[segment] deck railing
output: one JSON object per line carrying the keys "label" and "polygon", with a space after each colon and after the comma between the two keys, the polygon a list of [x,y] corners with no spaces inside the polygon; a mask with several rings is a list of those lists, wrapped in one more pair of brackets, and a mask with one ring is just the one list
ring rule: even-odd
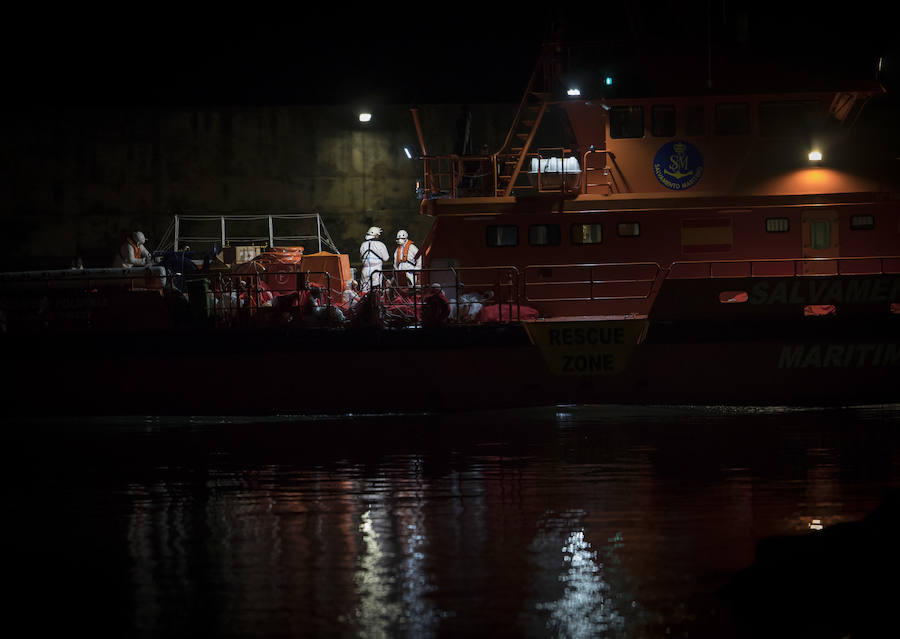
{"label": "deck railing", "polygon": [[[171,326],[174,315],[190,318],[187,324],[226,327],[269,325],[285,313],[301,320],[306,309],[298,308],[307,302],[338,317],[331,307],[343,308],[352,317],[352,308],[342,303],[343,283],[326,271],[249,272],[203,271],[192,273],[167,273],[160,267],[130,269],[124,272],[62,271],[41,273],[7,273],[0,277],[0,318],[4,332],[12,325],[18,330],[136,330],[148,328]],[[600,309],[607,302],[651,303],[664,280],[784,277],[900,275],[900,256],[877,256],[675,261],[667,269],[654,262],[585,263],[528,265],[521,271],[513,266],[451,267],[406,271],[384,270],[385,285],[375,288],[372,296],[379,323],[388,326],[421,326],[423,301],[439,285],[450,303],[450,322],[462,323],[482,321],[476,311],[493,306],[489,321],[520,321],[523,304],[541,304],[598,302],[597,306],[579,308]],[[413,285],[405,279],[412,274]]]}
{"label": "deck railing", "polygon": [[271,313],[270,308],[287,312],[304,302],[304,294],[314,296],[314,306],[321,308],[331,307],[342,292],[331,285],[336,281],[328,271],[259,272],[241,273],[215,271],[210,273],[198,272],[185,276],[183,292],[195,319],[201,322],[208,321],[213,327],[229,327],[250,325],[256,320],[259,313]]}
{"label": "deck railing", "polygon": [[849,275],[890,274],[900,274],[900,256],[860,256],[854,257],[769,258],[761,259],[707,260],[681,260],[673,262],[669,267],[667,277],[671,279],[701,279],[755,277],[803,277]]}
{"label": "deck railing", "polygon": [[[457,323],[474,322],[478,311],[485,306],[497,306],[497,321],[519,321],[521,314],[519,295],[519,270],[511,266],[469,267],[435,268],[405,271],[397,270],[374,271],[371,275],[368,283],[370,291],[375,291],[377,303],[387,325],[421,325],[421,305],[427,296],[435,292],[435,285],[439,285],[450,305],[450,320]],[[374,287],[375,281],[382,279],[382,286]],[[407,275],[413,276],[413,284],[409,285]]]}
{"label": "deck railing", "polygon": [[549,264],[541,265],[529,265],[524,270],[524,301],[529,302],[598,301],[648,299],[652,293],[654,284],[659,279],[662,269],[657,262],[635,262],[628,263]]}
{"label": "deck railing", "polygon": [[[558,171],[545,171],[540,160],[572,158],[573,154],[570,149],[545,147],[524,154],[524,163],[514,187],[515,191],[544,193],[565,192],[593,193],[598,191],[604,194],[627,192],[630,187],[612,152],[600,149],[589,150],[580,155],[580,171],[565,169]],[[491,155],[436,155],[424,157],[424,182],[427,192],[422,196],[430,199],[439,198],[494,197],[497,193],[498,186],[504,165],[519,160],[519,154],[500,153]],[[530,160],[537,160],[537,171],[530,172]]]}

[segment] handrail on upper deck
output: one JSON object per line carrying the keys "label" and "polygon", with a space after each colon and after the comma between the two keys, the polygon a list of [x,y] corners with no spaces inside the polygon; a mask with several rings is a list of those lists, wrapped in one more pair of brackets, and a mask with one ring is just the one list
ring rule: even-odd
{"label": "handrail on upper deck", "polygon": [[[497,197],[497,190],[499,166],[509,158],[519,158],[518,154],[499,153],[491,155],[464,155],[452,154],[428,156],[423,157],[425,173],[424,183],[430,187],[426,199],[445,197],[451,199],[470,197]],[[596,187],[605,187],[607,194],[630,192],[630,186],[612,151],[601,149],[584,151],[580,159],[580,168],[578,172],[561,171],[546,172],[539,161],[536,174],[525,173],[536,176],[531,184],[517,184],[515,189],[536,191],[540,193],[567,192],[575,191],[586,194]],[[543,147],[525,154],[523,158],[542,159],[574,157],[571,150],[563,147]],[[589,166],[590,156],[600,156],[606,158],[602,166]],[[560,186],[544,187],[545,175],[559,179]],[[605,177],[605,181],[589,182],[589,176],[599,171]],[[466,170],[466,165],[477,162],[479,166],[475,173]],[[547,155],[557,150],[560,155]]]}

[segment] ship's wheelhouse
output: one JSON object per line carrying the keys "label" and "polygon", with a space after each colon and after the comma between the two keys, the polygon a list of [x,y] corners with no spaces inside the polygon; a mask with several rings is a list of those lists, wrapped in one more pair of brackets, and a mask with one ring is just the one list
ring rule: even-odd
{"label": "ship's wheelhouse", "polygon": [[776,92],[556,101],[529,86],[502,147],[488,156],[426,156],[422,213],[434,216],[433,228],[423,246],[426,270],[455,269],[454,283],[463,268],[471,281],[478,269],[491,272],[483,281],[505,277],[523,302],[536,307],[544,316],[646,314],[666,277],[752,277],[762,274],[794,277],[891,271],[900,245],[900,200],[868,150],[856,143],[853,132],[864,104],[881,89],[868,83],[849,91]]}

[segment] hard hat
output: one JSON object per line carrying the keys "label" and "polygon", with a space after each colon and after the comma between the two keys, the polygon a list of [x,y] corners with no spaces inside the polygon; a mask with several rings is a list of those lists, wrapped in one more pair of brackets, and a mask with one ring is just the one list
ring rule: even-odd
{"label": "hard hat", "polygon": [[408,238],[408,233],[404,230],[399,230],[396,237],[398,245],[399,244],[405,242]]}
{"label": "hard hat", "polygon": [[373,226],[369,228],[366,234],[366,239],[370,239],[374,237],[379,237],[382,233],[382,228]]}
{"label": "hard hat", "polygon": [[144,244],[146,240],[145,235],[141,231],[137,231],[132,234],[132,237],[137,244]]}

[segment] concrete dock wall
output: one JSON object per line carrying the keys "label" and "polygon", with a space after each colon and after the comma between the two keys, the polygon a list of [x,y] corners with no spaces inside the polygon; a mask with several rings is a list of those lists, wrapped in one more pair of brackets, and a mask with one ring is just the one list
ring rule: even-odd
{"label": "concrete dock wall", "polygon": [[[4,174],[0,199],[6,248],[1,259],[3,270],[67,266],[73,257],[81,256],[87,266],[104,266],[111,261],[125,231],[144,230],[152,249],[162,240],[176,214],[319,213],[338,248],[356,262],[358,246],[367,227],[381,225],[390,240],[399,228],[407,228],[413,240],[422,241],[432,220],[418,214],[415,184],[422,176],[422,161],[407,159],[403,147],[418,152],[417,135],[407,106],[374,108],[372,122],[362,125],[355,110],[342,107],[283,106],[145,109],[47,109],[7,114],[0,129],[0,165]],[[419,112],[429,153],[453,153],[461,105],[421,105]],[[514,105],[472,105],[472,148],[487,144],[493,149],[501,143],[514,113]]]}

